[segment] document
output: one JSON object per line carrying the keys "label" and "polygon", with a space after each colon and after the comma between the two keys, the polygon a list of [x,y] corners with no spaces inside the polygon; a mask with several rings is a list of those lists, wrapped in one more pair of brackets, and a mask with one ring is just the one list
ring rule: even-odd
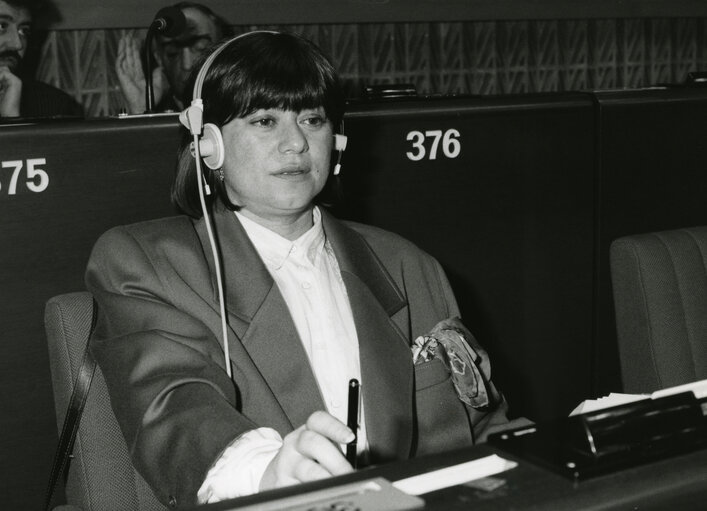
{"label": "document", "polygon": [[445,488],[462,484],[474,480],[497,474],[516,467],[517,463],[494,454],[475,460],[447,467],[393,482],[394,487],[410,495],[419,495]]}
{"label": "document", "polygon": [[655,399],[690,391],[692,391],[697,399],[702,399],[707,398],[707,379],[655,391],[651,394],[634,394],[612,393],[601,398],[584,401],[571,412],[570,416],[586,413],[628,403],[646,399]]}

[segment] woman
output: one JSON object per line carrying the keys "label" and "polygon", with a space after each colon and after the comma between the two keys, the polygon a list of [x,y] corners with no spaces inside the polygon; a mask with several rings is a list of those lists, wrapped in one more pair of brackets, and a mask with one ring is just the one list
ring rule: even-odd
{"label": "woman", "polygon": [[[440,265],[408,241],[380,229],[337,220],[316,204],[329,180],[335,129],[342,120],[344,100],[334,68],[313,44],[291,35],[255,31],[226,43],[205,72],[202,92],[205,121],[221,128],[225,161],[208,176],[217,191],[210,204],[223,274],[228,324],[228,368],[223,355],[215,264],[196,192],[197,181],[187,138],[183,141],[173,197],[187,215],[112,229],[97,242],[88,265],[86,282],[99,303],[100,315],[92,347],[107,380],[113,407],[136,466],[162,500],[180,506],[213,501],[352,471],[340,447],[354,438],[346,424],[346,394],[350,377],[361,380],[362,412],[358,446],[361,463],[377,463],[473,444],[493,426],[505,423],[505,402],[493,386],[487,356],[458,321],[458,308]],[[450,353],[429,350],[437,341],[464,336],[472,345],[471,399],[461,400],[465,383],[450,377]]]}

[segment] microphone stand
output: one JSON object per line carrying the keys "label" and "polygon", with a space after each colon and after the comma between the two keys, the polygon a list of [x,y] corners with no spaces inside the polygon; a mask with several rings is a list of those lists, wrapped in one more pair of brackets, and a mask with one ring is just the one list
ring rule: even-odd
{"label": "microphone stand", "polygon": [[153,78],[153,64],[152,41],[157,23],[153,22],[150,26],[147,33],[145,41],[146,61],[146,77],[145,102],[146,106],[145,113],[149,114],[153,112],[154,99]]}
{"label": "microphone stand", "polygon": [[149,114],[153,113],[154,105],[153,70],[154,62],[153,64],[154,57],[152,51],[152,43],[155,32],[161,32],[167,37],[175,37],[182,33],[186,27],[187,23],[183,12],[178,7],[170,6],[162,9],[158,12],[148,29],[145,41],[145,78],[146,82],[145,97],[146,108],[145,113]]}

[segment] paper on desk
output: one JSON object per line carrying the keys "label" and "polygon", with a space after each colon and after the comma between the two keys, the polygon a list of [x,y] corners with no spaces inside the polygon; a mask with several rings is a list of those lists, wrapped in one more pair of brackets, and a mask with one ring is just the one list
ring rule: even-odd
{"label": "paper on desk", "polygon": [[692,391],[697,399],[702,399],[707,397],[707,379],[699,381],[655,391],[650,397],[654,399],[689,391]]}
{"label": "paper on desk", "polygon": [[645,399],[656,399],[684,392],[692,391],[697,399],[701,399],[707,397],[707,379],[686,384],[668,388],[656,391],[651,394],[632,394],[612,393],[607,396],[592,400],[587,400],[582,403],[570,413],[570,416],[586,413],[598,410]]}
{"label": "paper on desk", "polygon": [[608,395],[597,399],[584,401],[571,412],[570,416],[587,413],[606,408],[650,398],[650,395],[644,394],[633,394],[611,393]]}
{"label": "paper on desk", "polygon": [[445,488],[462,484],[474,480],[493,475],[516,467],[517,463],[500,457],[494,454],[482,458],[403,479],[393,482],[394,487],[410,495],[419,495]]}

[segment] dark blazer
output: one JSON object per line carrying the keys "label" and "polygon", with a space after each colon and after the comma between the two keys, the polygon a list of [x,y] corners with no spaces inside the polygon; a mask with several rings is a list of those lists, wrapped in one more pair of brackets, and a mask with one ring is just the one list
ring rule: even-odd
{"label": "dark blazer", "polygon": [[75,99],[63,91],[45,83],[34,80],[28,79],[23,81],[22,93],[20,107],[20,116],[27,118],[77,117],[83,117],[83,108]]}
{"label": "dark blazer", "polygon": [[[162,501],[193,504],[198,489],[212,463],[235,437],[250,429],[268,425],[284,435],[304,423],[313,411],[326,409],[285,301],[234,214],[219,208],[215,213],[214,222],[223,263],[233,381],[225,373],[216,281],[212,255],[203,221],[181,216],[115,228],[100,237],[88,263],[86,283],[99,305],[99,320],[92,346],[107,381],[113,407],[136,466]],[[322,210],[323,227],[338,260],[351,305],[359,341],[362,377],[362,393],[372,462],[378,463],[471,444],[492,425],[506,422],[505,404],[490,382],[490,369],[484,352],[476,346],[485,359],[482,367],[494,405],[487,410],[467,409],[456,396],[447,371],[439,360],[413,367],[410,343],[442,320],[460,314],[449,285],[438,262],[403,238],[376,228],[339,221]]]}

